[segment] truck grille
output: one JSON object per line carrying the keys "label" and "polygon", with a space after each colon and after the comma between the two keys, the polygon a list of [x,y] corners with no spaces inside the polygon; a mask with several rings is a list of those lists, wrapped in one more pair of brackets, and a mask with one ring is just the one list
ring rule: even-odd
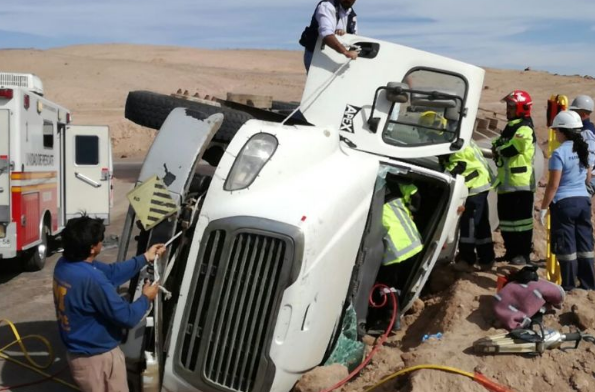
{"label": "truck grille", "polygon": [[204,391],[254,391],[258,380],[260,391],[269,365],[268,353],[281,297],[284,290],[289,284],[293,259],[293,240],[283,235],[255,230],[241,230],[233,232],[226,230],[213,230],[205,236],[190,295],[192,299],[186,310],[187,317],[182,326],[182,345],[179,351],[179,366],[194,375],[186,379]]}

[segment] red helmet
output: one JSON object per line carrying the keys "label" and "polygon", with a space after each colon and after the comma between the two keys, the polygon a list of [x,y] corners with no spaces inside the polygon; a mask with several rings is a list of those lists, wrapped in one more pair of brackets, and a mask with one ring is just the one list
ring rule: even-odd
{"label": "red helmet", "polygon": [[507,103],[507,105],[512,105],[516,106],[516,118],[526,118],[531,116],[531,108],[533,103],[530,95],[526,91],[520,90],[515,90],[503,98],[502,97],[502,101]]}

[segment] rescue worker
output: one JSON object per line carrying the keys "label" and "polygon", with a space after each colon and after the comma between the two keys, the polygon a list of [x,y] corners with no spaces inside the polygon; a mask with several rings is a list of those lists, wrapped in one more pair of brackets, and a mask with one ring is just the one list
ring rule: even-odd
{"label": "rescue worker", "polygon": [[473,266],[477,262],[481,270],[486,271],[491,269],[495,261],[495,256],[489,219],[488,195],[495,178],[481,151],[474,141],[471,141],[469,146],[456,153],[439,157],[440,162],[447,171],[454,176],[459,175],[463,176],[468,190],[468,196],[465,203],[465,208],[460,221],[460,232],[458,248],[457,262],[454,267],[458,271],[470,272],[474,270]]}
{"label": "rescue worker", "polygon": [[583,126],[580,116],[572,111],[562,111],[554,118],[552,128],[555,132],[557,140],[562,144],[553,152],[549,162],[549,176],[539,216],[542,225],[549,206],[551,215],[552,251],[556,256],[560,266],[562,278],[562,287],[567,291],[573,290],[576,286],[577,277],[580,284],[579,288],[590,290],[595,290],[594,247],[591,217],[591,201],[584,183],[590,179],[588,146],[580,134]]}
{"label": "rescue worker", "polygon": [[574,99],[568,109],[578,113],[581,119],[582,123],[582,129],[591,131],[595,136],[595,125],[590,120],[590,116],[595,108],[594,100],[590,96],[584,95],[579,95]]}
{"label": "rescue worker", "polygon": [[533,123],[531,117],[532,99],[526,91],[515,90],[501,100],[506,103],[506,112],[508,123],[502,132],[500,137],[493,141],[492,149],[498,172],[496,184],[498,193],[498,212],[500,227],[506,250],[505,255],[497,260],[507,261],[515,265],[522,265],[529,262],[532,249],[533,219],[532,211],[534,202],[535,182],[533,164],[536,140]]}
{"label": "rescue worker", "polygon": [[158,285],[145,284],[139,299],[130,304],[117,293],[116,287],[128,281],[144,267],[165,251],[164,244],[155,244],[144,254],[120,263],[106,264],[95,260],[101,251],[105,228],[101,219],[94,219],[87,216],[70,219],[62,233],[64,254],[55,267],[53,284],[54,298],[60,336],[67,349],[67,360],[74,380],[80,389],[85,392],[128,391],[125,358],[119,346],[124,328],[132,328],[141,321],[158,292]]}
{"label": "rescue worker", "polygon": [[590,157],[591,179],[588,190],[592,196],[595,192],[595,173],[594,169],[595,163],[595,125],[590,120],[590,116],[594,109],[594,101],[590,96],[584,95],[578,95],[572,102],[569,109],[579,114],[582,122],[582,130],[581,134],[589,148]]}
{"label": "rescue worker", "polygon": [[[387,174],[387,194],[383,210],[382,223],[387,232],[384,238],[385,251],[383,258],[383,264],[378,273],[377,282],[399,290],[404,288],[415,260],[414,256],[418,254],[423,248],[421,236],[411,214],[419,209],[420,198],[417,187],[413,184],[391,174]],[[370,327],[368,333],[375,334],[384,332],[390,320],[391,312],[384,308],[371,310],[368,318]],[[394,324],[393,329],[398,329],[398,323]]]}
{"label": "rescue worker", "polygon": [[441,114],[430,110],[431,111],[426,111],[421,114],[417,123],[423,127],[420,131],[424,134],[428,141],[435,143],[444,143],[449,136],[449,134],[445,134],[443,130],[447,129],[448,123],[447,119]]}
{"label": "rescue worker", "polygon": [[307,71],[309,70],[318,37],[323,36],[323,43],[349,59],[355,60],[358,56],[358,52],[354,50],[349,50],[337,39],[337,35],[341,36],[345,34],[357,34],[357,21],[356,14],[352,7],[356,0],[322,0],[318,4],[311,19],[310,25],[306,27],[301,36],[299,43],[305,48],[304,57],[304,65]]}

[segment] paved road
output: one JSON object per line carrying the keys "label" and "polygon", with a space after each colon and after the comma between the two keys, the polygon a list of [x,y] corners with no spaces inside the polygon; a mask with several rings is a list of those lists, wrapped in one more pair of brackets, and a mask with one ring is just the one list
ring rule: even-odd
{"label": "paved road", "polygon": [[[65,358],[65,352],[59,337],[55,319],[52,291],[52,272],[60,254],[56,254],[50,257],[44,270],[37,272],[22,272],[18,263],[4,260],[0,264],[0,319],[7,319],[14,322],[21,336],[36,334],[44,336],[52,345],[56,358],[53,363],[46,371],[51,374],[62,371],[58,377],[72,383]],[[112,234],[120,235],[124,213],[127,207],[124,197],[138,175],[142,161],[117,161],[114,166],[115,207],[112,211],[112,225],[108,227],[106,233],[108,237]],[[0,388],[33,382],[42,379],[41,375],[0,358]],[[48,381],[40,384],[14,389],[19,392],[64,392],[73,389],[53,381]],[[34,360],[43,363],[49,361],[44,349],[38,342],[25,342]],[[6,324],[2,323],[0,327],[0,348],[15,339]],[[113,248],[102,252],[101,259],[107,261],[113,261],[116,257],[117,250]],[[24,357],[19,348],[15,346],[8,349],[7,353],[18,360],[25,361]]]}

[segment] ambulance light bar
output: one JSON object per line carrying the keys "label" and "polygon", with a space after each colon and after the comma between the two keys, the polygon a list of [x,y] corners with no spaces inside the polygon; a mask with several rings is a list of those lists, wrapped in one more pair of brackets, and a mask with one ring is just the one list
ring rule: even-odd
{"label": "ambulance light bar", "polygon": [[0,72],[0,88],[5,88],[12,87],[23,88],[27,89],[36,94],[43,96],[43,84],[40,78],[33,74],[26,74],[12,73]]}

